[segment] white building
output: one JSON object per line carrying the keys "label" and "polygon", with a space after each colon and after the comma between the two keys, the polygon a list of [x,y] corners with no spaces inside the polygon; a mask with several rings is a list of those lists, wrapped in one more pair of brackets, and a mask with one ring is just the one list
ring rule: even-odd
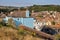
{"label": "white building", "polygon": [[34,28],[39,31],[43,28],[44,25],[51,25],[51,22],[49,21],[46,22],[42,21],[44,22],[40,21],[39,22],[35,20],[34,21]]}

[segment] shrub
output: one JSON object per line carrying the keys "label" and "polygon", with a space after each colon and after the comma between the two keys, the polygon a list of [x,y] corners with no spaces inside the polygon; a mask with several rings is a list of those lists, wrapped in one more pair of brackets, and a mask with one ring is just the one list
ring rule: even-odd
{"label": "shrub", "polygon": [[3,21],[0,22],[0,28],[2,26],[6,26],[6,23]]}
{"label": "shrub", "polygon": [[55,22],[54,21],[50,22],[53,24],[51,25],[55,25]]}
{"label": "shrub", "polygon": [[36,33],[34,32],[30,32],[31,35],[35,37],[36,35]]}
{"label": "shrub", "polygon": [[55,36],[55,40],[60,40],[60,34],[56,34]]}
{"label": "shrub", "polygon": [[42,18],[43,16],[44,15],[39,15],[37,16]]}
{"label": "shrub", "polygon": [[18,34],[23,35],[27,34],[26,33],[26,31],[22,29],[19,29],[18,32]]}

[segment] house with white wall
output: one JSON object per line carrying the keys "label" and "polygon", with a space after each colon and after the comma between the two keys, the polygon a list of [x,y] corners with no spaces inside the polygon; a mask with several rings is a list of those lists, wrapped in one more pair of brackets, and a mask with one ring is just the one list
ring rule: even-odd
{"label": "house with white wall", "polygon": [[[11,17],[12,18],[16,25],[17,26],[21,25],[22,24],[28,27],[33,28],[35,26],[33,25],[34,21],[33,23],[34,18],[29,17],[29,12],[30,14],[29,10],[26,10],[25,15],[23,15],[20,17],[21,16],[17,17],[7,16],[4,18],[3,17],[3,21],[5,21],[5,23],[8,23],[8,21]],[[27,17],[22,17],[25,16]],[[18,13],[17,12],[17,14],[18,14]],[[21,12],[21,14],[22,14],[22,13]]]}
{"label": "house with white wall", "polygon": [[51,22],[49,21],[45,22],[47,21],[40,21],[34,20],[34,28],[38,30],[41,30],[42,29],[44,25],[51,25]]}

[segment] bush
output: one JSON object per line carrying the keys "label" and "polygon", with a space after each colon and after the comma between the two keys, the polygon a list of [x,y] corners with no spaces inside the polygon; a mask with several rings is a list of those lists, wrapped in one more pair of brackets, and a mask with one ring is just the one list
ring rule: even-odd
{"label": "bush", "polygon": [[23,35],[27,34],[26,33],[26,31],[22,29],[18,29],[18,34]]}
{"label": "bush", "polygon": [[37,16],[43,18],[43,15],[39,15]]}
{"label": "bush", "polygon": [[1,21],[0,24],[0,26],[6,26],[6,22],[5,24],[4,21]]}
{"label": "bush", "polygon": [[54,21],[50,22],[53,24],[51,25],[55,25],[55,22]]}
{"label": "bush", "polygon": [[36,33],[34,32],[30,33],[33,35],[31,36],[36,36]]}
{"label": "bush", "polygon": [[2,26],[3,25],[0,25],[0,29]]}
{"label": "bush", "polygon": [[55,40],[60,40],[60,34],[56,34],[55,36]]}

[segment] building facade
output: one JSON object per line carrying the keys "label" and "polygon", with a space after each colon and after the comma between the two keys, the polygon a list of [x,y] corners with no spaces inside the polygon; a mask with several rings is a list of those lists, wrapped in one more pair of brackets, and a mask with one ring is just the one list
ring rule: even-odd
{"label": "building facade", "polygon": [[[8,20],[11,18],[12,18],[15,23],[16,26],[18,26],[22,24],[25,26],[32,28],[34,27],[33,24],[34,22],[33,21],[34,19],[29,17],[29,12],[30,14],[29,10],[26,10],[26,14],[25,12],[26,17],[11,17],[12,16],[9,17],[5,16],[7,17],[3,18],[3,21],[5,21],[5,23],[8,23]],[[23,14],[23,16],[24,16],[24,15]]]}

